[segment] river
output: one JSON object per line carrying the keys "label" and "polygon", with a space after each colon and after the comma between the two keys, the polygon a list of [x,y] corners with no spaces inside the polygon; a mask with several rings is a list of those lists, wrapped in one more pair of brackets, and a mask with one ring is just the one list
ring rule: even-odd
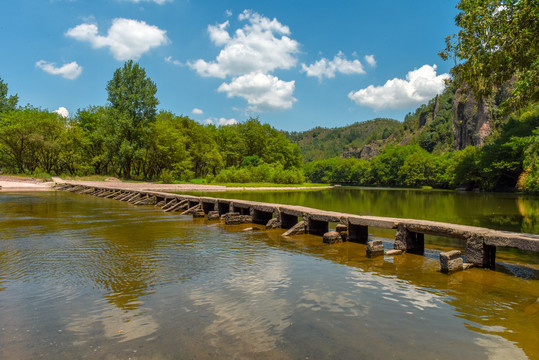
{"label": "river", "polygon": [[[61,192],[38,193],[1,193],[0,200],[0,359],[62,359],[85,358],[114,359],[202,359],[223,358],[246,359],[409,359],[426,358],[449,359],[539,359],[539,285],[536,278],[537,255],[511,253],[501,260],[508,263],[495,270],[474,269],[449,275],[441,274],[435,250],[452,244],[425,241],[433,256],[406,255],[371,259],[365,257],[365,245],[350,243],[324,245],[319,237],[304,234],[287,240],[281,236],[282,230],[244,232],[245,225],[230,226],[162,211],[151,206],[137,206],[109,199]],[[259,193],[222,193],[217,196],[288,203],[353,213],[392,216],[418,217],[512,230],[537,229],[537,200],[513,195],[460,194],[440,192],[440,197],[469,196],[463,200],[447,200],[442,208],[432,204],[438,192],[414,192],[408,206],[400,191],[381,190],[368,202],[358,197],[357,189],[339,189],[333,193],[322,191]],[[371,239],[385,235],[374,232]]]}

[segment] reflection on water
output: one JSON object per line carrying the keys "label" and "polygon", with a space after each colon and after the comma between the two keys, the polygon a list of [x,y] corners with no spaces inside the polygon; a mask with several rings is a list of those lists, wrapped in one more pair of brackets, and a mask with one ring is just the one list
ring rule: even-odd
{"label": "reflection on water", "polygon": [[320,209],[354,214],[431,220],[458,224],[462,224],[504,230],[539,234],[539,198],[535,196],[529,196],[506,193],[483,193],[434,190],[402,189],[361,188],[351,187],[337,187],[332,189],[301,191],[286,191],[264,192],[257,191],[214,193],[203,193],[207,196],[248,200],[282,204],[300,205]]}
{"label": "reflection on water", "polygon": [[[328,246],[318,237],[306,235],[283,239],[281,230],[241,232],[245,225],[225,227],[217,223],[163,212],[151,207],[137,207],[113,200],[66,193],[3,194],[0,200],[0,359],[132,358],[153,359],[177,358],[298,359],[360,358],[521,359],[539,357],[539,286],[537,280],[516,277],[506,272],[474,269],[449,276],[439,273],[437,257],[410,255],[370,259],[365,257],[365,245],[346,243]],[[534,227],[536,219],[529,200],[513,198],[514,207],[523,215],[518,223]],[[349,198],[343,206],[351,206]]]}

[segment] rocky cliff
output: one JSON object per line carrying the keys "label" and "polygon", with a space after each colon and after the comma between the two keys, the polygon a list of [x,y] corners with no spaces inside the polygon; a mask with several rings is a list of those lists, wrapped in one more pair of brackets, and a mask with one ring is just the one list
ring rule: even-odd
{"label": "rocky cliff", "polygon": [[491,134],[491,113],[487,101],[477,100],[470,94],[460,89],[456,91],[453,106],[452,128],[454,137],[454,147],[457,151],[463,149],[470,145],[478,147],[482,146],[486,137]]}

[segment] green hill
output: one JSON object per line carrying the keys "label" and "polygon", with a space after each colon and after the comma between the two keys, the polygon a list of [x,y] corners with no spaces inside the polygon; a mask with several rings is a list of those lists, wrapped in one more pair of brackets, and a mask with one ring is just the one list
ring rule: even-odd
{"label": "green hill", "polygon": [[395,132],[401,129],[402,125],[399,121],[392,119],[379,118],[363,122],[359,122],[343,127],[329,128],[317,127],[307,131],[299,132],[284,132],[288,139],[299,145],[305,162],[309,161],[318,160],[339,156],[344,153],[353,154],[360,150],[367,144],[380,140],[385,140]]}

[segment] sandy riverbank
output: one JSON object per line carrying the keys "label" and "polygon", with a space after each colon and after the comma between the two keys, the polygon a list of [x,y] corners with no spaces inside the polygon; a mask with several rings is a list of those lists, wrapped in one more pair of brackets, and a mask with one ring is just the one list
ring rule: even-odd
{"label": "sandy riverbank", "polygon": [[43,182],[38,179],[21,177],[11,176],[0,176],[0,191],[8,191],[12,192],[23,191],[48,191],[52,190],[53,182]]}
{"label": "sandy riverbank", "polygon": [[134,183],[118,181],[87,181],[65,180],[57,177],[53,177],[53,182],[43,182],[37,179],[11,176],[0,176],[0,191],[46,191],[52,189],[52,185],[60,183],[65,183],[99,187],[121,188],[130,190],[149,191],[174,192],[213,192],[236,191],[263,191],[290,190],[290,191],[299,190],[330,188],[328,187],[287,187],[283,186],[269,187],[229,187],[217,185],[197,184],[159,184],[143,182],[138,182]]}
{"label": "sandy riverbank", "polygon": [[298,190],[317,189],[328,188],[331,186],[323,187],[288,187],[284,186],[266,187],[229,187],[218,185],[196,184],[160,184],[141,182],[133,183],[117,181],[107,181],[103,182],[97,181],[84,181],[64,180],[57,178],[53,178],[54,182],[59,183],[65,183],[90,186],[101,187],[120,188],[132,190],[170,192],[214,192],[237,191],[255,191]]}

